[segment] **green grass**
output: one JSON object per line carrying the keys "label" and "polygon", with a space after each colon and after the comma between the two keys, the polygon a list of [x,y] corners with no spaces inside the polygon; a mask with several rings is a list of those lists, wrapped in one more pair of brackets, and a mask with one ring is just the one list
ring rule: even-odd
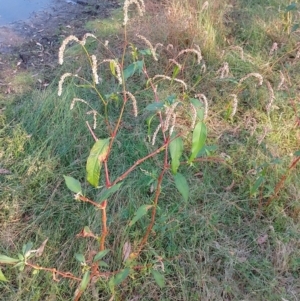
{"label": "green grass", "polygon": [[[187,99],[197,93],[205,93],[209,102],[208,118],[206,122],[209,132],[207,144],[217,147],[211,155],[226,157],[226,163],[204,162],[182,167],[180,171],[185,175],[190,187],[189,202],[184,201],[176,189],[172,176],[168,172],[163,181],[156,222],[148,242],[139,259],[139,265],[145,265],[144,269],[134,271],[117,289],[115,300],[242,300],[264,301],[298,300],[300,293],[299,277],[300,273],[300,185],[299,166],[290,171],[284,186],[269,207],[264,206],[283,174],[287,172],[295,151],[299,150],[299,126],[295,124],[300,108],[297,88],[300,82],[298,62],[295,58],[298,33],[288,36],[284,30],[282,11],[289,1],[239,1],[230,7],[230,1],[215,3],[220,10],[210,8],[192,21],[212,39],[207,45],[203,36],[187,28],[185,34],[202,48],[208,72],[202,74],[193,57],[181,61],[185,68],[178,77],[185,80],[191,89],[181,99]],[[37,249],[45,239],[49,237],[44,254],[33,263],[81,275],[81,267],[74,257],[74,253],[88,254],[98,246],[89,238],[75,237],[87,225],[97,234],[101,232],[99,212],[87,204],[75,201],[64,183],[63,174],[75,177],[83,183],[85,194],[94,199],[100,193],[92,189],[85,181],[85,164],[93,141],[85,122],[93,123],[92,115],[85,115],[89,108],[79,102],[71,112],[70,105],[74,96],[86,99],[99,113],[96,137],[107,138],[101,103],[93,93],[75,86],[76,80],[65,81],[62,97],[57,97],[57,82],[62,72],[75,71],[86,61],[75,44],[66,53],[66,64],[53,75],[54,81],[45,91],[34,90],[31,77],[16,77],[16,95],[11,96],[6,103],[1,102],[0,125],[0,168],[7,170],[10,174],[0,174],[0,223],[0,254],[16,257],[23,245],[31,240]],[[163,163],[160,155],[139,166],[124,182],[120,190],[109,199],[108,214],[109,235],[105,246],[111,250],[105,259],[111,271],[122,269],[122,249],[125,242],[130,242],[133,247],[137,246],[150,220],[148,214],[130,228],[127,223],[142,204],[152,204],[153,196],[150,191],[153,180],[150,174],[158,175]],[[112,180],[124,172],[137,160],[155,149],[148,141],[146,120],[150,113],[142,109],[154,99],[142,76],[136,75],[128,80],[128,91],[134,91],[138,101],[139,116],[133,119],[131,103],[126,108],[126,113],[109,164]],[[40,271],[37,275],[27,268],[22,272],[1,264],[1,269],[10,282],[0,282],[1,300],[72,300],[77,283],[63,279],[58,282],[53,281],[51,273]],[[165,42],[176,41],[181,48],[180,38],[162,22],[172,21],[162,17],[160,26],[157,22],[159,15],[134,20],[143,35],[153,37],[150,41],[155,42],[156,25],[166,32],[156,32]],[[122,19],[117,11],[113,20],[95,21],[86,24],[90,30],[99,23],[95,33],[101,40],[116,34],[123,38],[116,21]],[[241,85],[236,85],[240,79],[250,72],[260,72],[265,80],[269,80],[274,90],[276,107],[269,114],[265,108],[270,95],[267,86],[258,87],[256,79],[250,78]],[[107,280],[102,277],[85,292],[81,300],[110,300],[110,292]],[[116,81],[109,76],[109,65],[101,65],[101,93],[106,94],[119,92]],[[166,287],[160,290],[146,265],[151,265],[162,271],[163,264]],[[148,74],[172,74],[172,70],[147,58]],[[162,99],[174,93],[181,94],[178,85],[167,85],[160,84]],[[229,80],[218,78],[217,71],[226,60],[230,66]],[[239,101],[236,115],[230,119],[231,94],[237,94]],[[114,123],[122,100],[109,107],[110,122]],[[280,78],[280,69],[288,80],[288,90],[276,90]],[[93,40],[88,46],[89,50],[102,57],[106,53]],[[259,176],[265,176],[262,185],[251,195],[250,190]],[[176,22],[180,23],[180,3],[174,0],[168,6],[178,12]],[[268,55],[273,42],[279,42],[280,49],[272,56]],[[204,1],[190,1],[184,6],[201,8]],[[243,47],[245,60],[241,58],[234,46]],[[79,72],[84,77],[91,76],[85,65]],[[120,42],[114,38],[115,53],[120,53]],[[160,59],[167,64],[168,54],[161,52]],[[138,41],[134,40],[141,49],[146,47]],[[130,27],[130,38],[135,29]],[[149,26],[149,19],[153,24],[154,29]],[[27,81],[31,88],[25,89]],[[265,128],[269,129],[264,138]]]}

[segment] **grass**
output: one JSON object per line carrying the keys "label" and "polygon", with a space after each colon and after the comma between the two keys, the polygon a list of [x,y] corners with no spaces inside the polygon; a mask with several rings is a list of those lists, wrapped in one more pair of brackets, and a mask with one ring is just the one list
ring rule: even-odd
{"label": "grass", "polygon": [[[189,202],[185,202],[177,191],[170,174],[164,179],[156,223],[147,245],[141,256],[141,263],[155,265],[161,271],[163,263],[166,286],[160,290],[147,268],[134,273],[119,286],[116,300],[272,300],[299,300],[300,252],[300,179],[299,166],[292,170],[279,194],[268,208],[264,206],[282,176],[287,170],[294,153],[299,149],[299,127],[296,123],[300,108],[298,95],[299,75],[299,62],[296,58],[298,32],[288,35],[284,28],[283,9],[290,2],[281,0],[257,1],[214,1],[200,14],[204,1],[170,1],[158,10],[156,1],[147,3],[148,15],[143,18],[132,15],[132,25],[129,29],[129,37],[137,47],[145,48],[144,43],[134,37],[136,33],[149,37],[151,42],[173,43],[174,55],[187,46],[197,43],[202,50],[207,72],[202,74],[193,55],[180,59],[185,68],[178,76],[186,81],[191,89],[187,92],[191,98],[199,92],[207,95],[209,108],[206,122],[209,132],[207,144],[213,148],[212,155],[226,157],[226,164],[211,162],[198,163],[182,169],[190,186]],[[99,213],[88,205],[76,202],[64,184],[63,175],[70,175],[85,183],[85,161],[93,142],[85,123],[86,119],[92,124],[92,115],[86,115],[86,107],[79,102],[71,112],[70,103],[74,96],[86,99],[101,112],[101,107],[95,95],[75,87],[71,81],[66,81],[62,97],[57,98],[57,81],[63,72],[78,69],[85,61],[75,44],[65,53],[69,58],[76,57],[64,67],[57,69],[56,80],[43,91],[35,89],[30,76],[27,86],[23,75],[16,79],[16,94],[11,95],[6,102],[1,100],[0,133],[0,167],[10,173],[0,175],[1,206],[0,254],[15,256],[28,241],[32,241],[37,249],[45,239],[49,238],[44,254],[35,263],[80,275],[81,268],[74,256],[75,252],[87,255],[95,246],[92,240],[75,237],[87,225],[96,233],[100,233]],[[122,247],[128,240],[134,247],[138,244],[149,221],[148,215],[131,228],[127,224],[139,206],[152,203],[151,186],[153,182],[152,174],[158,174],[161,164],[159,157],[145,162],[130,175],[119,190],[109,201],[108,219],[110,232],[107,243],[110,254],[106,260],[111,270],[122,269]],[[153,149],[147,138],[146,118],[150,115],[141,108],[154,101],[141,76],[136,75],[128,80],[128,85],[138,98],[139,114],[137,119],[132,118],[131,107],[123,122],[110,165],[113,177],[121,174],[135,161]],[[77,283],[61,279],[59,283],[52,280],[52,275],[42,272],[34,275],[30,269],[19,272],[6,266],[0,266],[9,282],[0,282],[2,300],[72,300]],[[121,52],[122,33],[115,21],[120,19],[120,11],[113,18],[98,22],[96,34],[101,39],[112,39],[112,48],[117,53]],[[109,300],[110,293],[106,279],[101,279],[83,295],[82,300]],[[266,85],[258,86],[254,77],[237,86],[239,79],[252,72],[259,73],[272,84],[275,95],[274,109],[266,111],[270,93]],[[171,54],[160,51],[160,60],[166,64],[151,63],[147,73],[172,75],[172,66],[165,67]],[[101,70],[103,78],[102,90],[107,94],[118,91],[115,82],[106,78],[109,66],[102,66]],[[227,61],[230,68],[229,78],[220,79],[216,71]],[[177,85],[166,85],[161,97],[180,92]],[[96,134],[99,138],[105,137],[103,120],[99,116]],[[280,77],[280,69],[285,76],[287,89],[276,90]],[[231,119],[232,101],[231,93],[238,96],[237,112]],[[101,47],[91,41],[90,50],[102,55]],[[275,41],[280,45],[278,51],[269,57],[269,51]],[[84,188],[92,197],[98,194],[85,184]],[[112,117],[118,111],[117,101],[111,109]],[[253,188],[259,176],[263,182],[257,189]],[[98,21],[87,23],[87,28],[92,29]],[[245,60],[241,58],[240,50],[236,46],[243,47]],[[82,72],[87,75],[87,70],[83,67]]]}

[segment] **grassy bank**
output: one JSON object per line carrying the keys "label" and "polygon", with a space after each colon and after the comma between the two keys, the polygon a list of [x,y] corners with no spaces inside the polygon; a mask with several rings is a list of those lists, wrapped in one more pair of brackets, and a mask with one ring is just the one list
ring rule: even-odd
{"label": "grassy bank", "polygon": [[[139,263],[145,267],[135,272],[117,287],[116,300],[294,300],[299,300],[300,290],[300,186],[299,165],[290,166],[299,157],[300,143],[299,121],[300,105],[298,92],[299,80],[299,34],[297,30],[299,5],[289,6],[289,1],[276,0],[260,1],[214,1],[207,6],[203,0],[182,1],[170,0],[163,4],[159,1],[146,1],[146,15],[140,18],[132,7],[127,37],[138,50],[148,48],[135,34],[143,34],[154,44],[161,43],[166,47],[158,47],[159,60],[154,62],[150,55],[144,58],[150,78],[156,74],[173,75],[175,71],[172,61],[182,49],[200,47],[203,58],[199,65],[193,52],[177,59],[183,68],[176,75],[189,86],[184,92],[175,84],[160,83],[160,98],[165,99],[175,94],[187,107],[189,99],[200,93],[206,95],[207,116],[205,120],[208,132],[204,157],[213,156],[224,161],[194,163],[181,169],[190,187],[189,201],[185,201],[176,189],[172,176],[168,173],[163,182],[156,223]],[[94,142],[85,122],[93,123],[93,117],[84,104],[77,102],[74,109],[69,110],[73,97],[85,99],[99,114],[95,136],[105,138],[103,109],[97,95],[86,89],[81,89],[75,79],[65,80],[62,96],[57,97],[57,87],[60,76],[65,72],[77,72],[84,77],[90,76],[82,49],[75,43],[65,52],[65,64],[55,69],[53,82],[44,89],[37,89],[29,74],[30,84],[16,81],[16,87],[28,87],[1,96],[0,156],[1,160],[0,188],[1,194],[0,209],[0,253],[15,257],[25,243],[31,241],[37,249],[45,239],[49,238],[43,255],[34,263],[81,275],[81,267],[74,257],[75,253],[89,254],[95,243],[89,238],[75,237],[87,225],[96,233],[100,233],[99,212],[88,204],[75,201],[64,183],[63,175],[72,176],[84,183],[84,190],[92,196],[98,196],[85,181],[85,163]],[[122,249],[126,241],[136,248],[150,220],[147,214],[132,227],[127,226],[139,206],[153,202],[151,190],[162,164],[159,156],[138,166],[124,182],[120,190],[109,199],[108,214],[109,236],[105,247],[111,250],[105,259],[111,271],[122,269]],[[150,115],[144,108],[153,102],[153,94],[146,84],[146,77],[136,74],[128,79],[127,87],[138,99],[138,117],[133,119],[132,108],[128,106],[110,163],[112,179],[122,174],[137,160],[155,149],[148,139],[147,119]],[[20,271],[1,264],[1,269],[9,281],[0,283],[1,299],[6,300],[72,300],[77,283],[63,279],[58,282],[53,281],[52,274],[41,271],[35,275],[30,268]],[[111,18],[87,22],[87,31],[93,31],[100,41],[88,40],[87,49],[101,60],[114,56],[120,59],[123,51],[123,12],[118,10]],[[111,295],[107,279],[102,278],[86,290],[81,300],[109,300]],[[100,67],[101,93],[108,95],[117,94],[119,84],[111,77],[108,65]],[[159,289],[147,266],[155,266],[165,277],[165,288]],[[116,99],[110,108],[111,123],[115,122],[122,101]],[[182,114],[177,122],[183,127],[187,124],[189,116]],[[130,53],[125,59],[125,65],[132,59]],[[109,40],[109,51],[104,46],[105,40]],[[152,125],[151,136],[156,128]],[[243,79],[251,73],[257,74]]]}

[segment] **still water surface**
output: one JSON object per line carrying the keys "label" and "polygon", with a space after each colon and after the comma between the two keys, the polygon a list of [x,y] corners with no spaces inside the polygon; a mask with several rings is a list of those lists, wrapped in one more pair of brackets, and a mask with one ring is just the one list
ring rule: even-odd
{"label": "still water surface", "polygon": [[53,0],[0,0],[0,26],[6,25],[10,23],[22,20],[28,19],[31,15],[34,11],[35,12],[45,9],[49,6],[52,1]]}

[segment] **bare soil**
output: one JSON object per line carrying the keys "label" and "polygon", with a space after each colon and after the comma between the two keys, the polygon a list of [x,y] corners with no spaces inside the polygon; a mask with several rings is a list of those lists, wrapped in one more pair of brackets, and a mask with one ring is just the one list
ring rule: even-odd
{"label": "bare soil", "polygon": [[[53,0],[53,3],[49,9],[45,11],[34,13],[30,19],[5,26],[0,27],[0,92],[10,91],[9,88],[9,82],[11,75],[29,69],[43,70],[45,74],[51,74],[51,70],[57,66],[57,53],[62,39],[72,34],[80,37],[85,33],[84,24],[89,20],[109,17],[111,11],[121,6],[117,0]],[[43,78],[45,87],[50,79]],[[3,91],[3,87],[7,90]]]}

